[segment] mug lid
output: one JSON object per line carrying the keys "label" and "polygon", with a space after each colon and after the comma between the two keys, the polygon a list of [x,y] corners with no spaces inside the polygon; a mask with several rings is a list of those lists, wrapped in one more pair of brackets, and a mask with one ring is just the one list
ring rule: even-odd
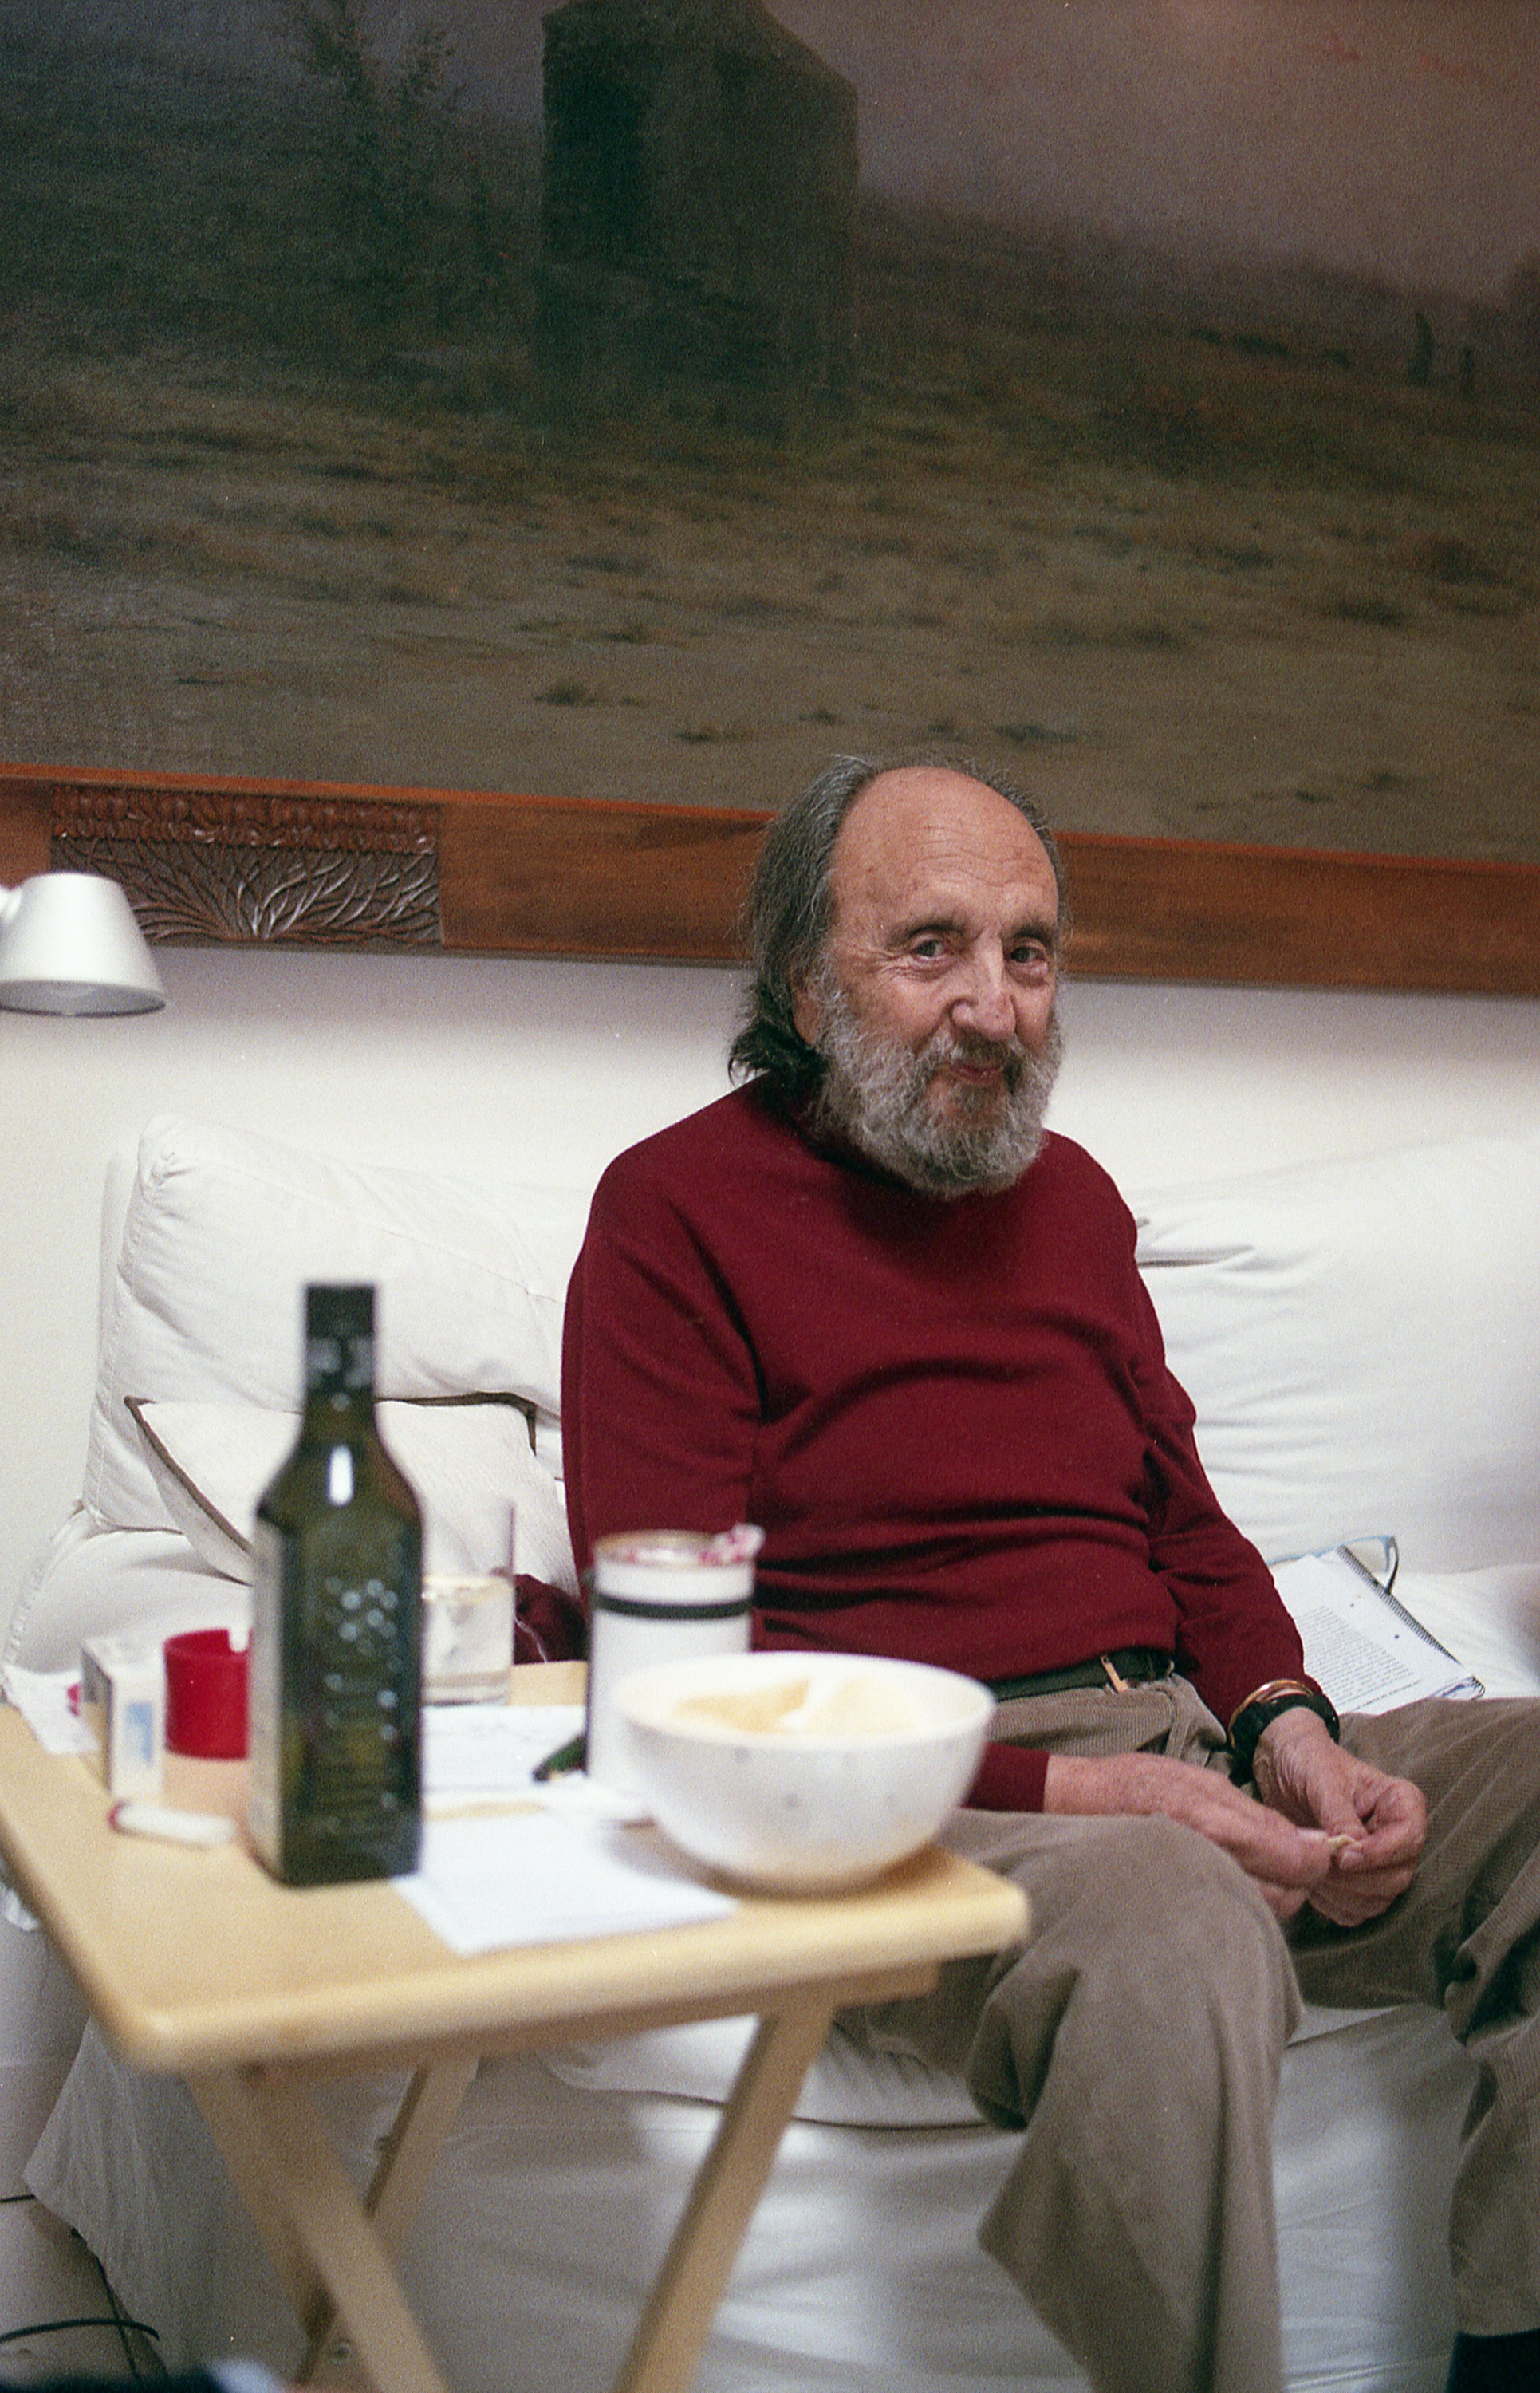
{"label": "mug lid", "polygon": [[715,1536],[699,1532],[664,1529],[608,1534],[595,1540],[592,1572],[586,1576],[594,1600],[623,1599],[671,1607],[749,1605],[754,1584],[753,1553],[762,1539],[759,1531],[749,1532],[752,1543],[735,1545],[737,1531]]}

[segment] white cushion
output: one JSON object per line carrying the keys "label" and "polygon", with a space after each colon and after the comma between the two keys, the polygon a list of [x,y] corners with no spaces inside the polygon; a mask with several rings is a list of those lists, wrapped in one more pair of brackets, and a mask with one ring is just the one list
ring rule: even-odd
{"label": "white cushion", "polygon": [[250,1630],[250,1589],[205,1569],[178,1531],[104,1529],[78,1505],[35,1558],[23,1579],[0,1660],[40,1670],[78,1668],[81,1642],[86,1635],[104,1633],[163,1639],[184,1629],[222,1627]]}
{"label": "white cushion", "polygon": [[382,1397],[407,1398],[511,1393],[554,1420],[559,1406],[560,1328],[567,1271],[581,1236],[587,1199],[577,1192],[343,1162],[224,1128],[161,1117],[146,1127],[109,1301],[89,1438],[83,1499],[96,1521],[126,1528],[173,1525],[125,1399],[243,1401],[280,1410],[299,1405],[303,1288],[308,1280],[364,1280],[377,1285],[377,1385]]}
{"label": "white cushion", "polygon": [[[513,1507],[516,1567],[577,1595],[577,1580],[562,1499],[555,1482],[534,1457],[525,1414],[504,1402],[471,1401],[442,1405],[385,1400],[376,1409],[381,1437],[423,1507],[425,1568],[446,1574],[486,1572],[507,1562],[509,1507]],[[173,1518],[201,1559],[228,1576],[249,1584],[253,1576],[252,1532],[256,1502],[296,1441],[298,1415],[255,1406],[133,1399],[131,1404],[158,1487]]]}
{"label": "white cushion", "polygon": [[[871,2040],[853,2037],[837,2021],[810,2067],[795,2105],[796,2117],[846,2125],[888,2128],[979,2126],[981,2117],[959,2073],[905,2052],[884,2050]],[[568,2046],[545,2056],[545,2065],[567,2085],[595,2093],[655,2093],[714,2103],[725,2102],[758,2021],[733,2017],[646,2032],[601,2043]]]}
{"label": "white cushion", "polygon": [[1397,1598],[1416,1619],[1474,1674],[1489,1697],[1540,1696],[1540,1562],[1463,1573],[1399,1572],[1393,1586]]}
{"label": "white cushion", "polygon": [[1197,1406],[1199,1447],[1221,1504],[1269,1556],[1299,1554],[1390,1528],[1408,1567],[1433,1571],[1533,1561],[1540,1542],[1540,1138],[1484,1139],[1155,1192],[1136,1203],[1140,1262],[1161,1321],[1172,1368]]}
{"label": "white cushion", "polygon": [[[904,2136],[795,2122],[789,2129],[694,2382],[698,2393],[831,2393],[868,2385],[891,2393],[1068,2393],[1085,2381],[977,2243],[977,2228],[1020,2150],[1018,2138],[983,2126]],[[672,2227],[719,2123],[709,2104],[594,2095],[559,2085],[536,2060],[489,2060],[468,2090],[402,2255],[402,2281],[457,2393],[507,2393],[512,2320],[517,2321],[520,2393],[557,2393],[613,2379]],[[1372,2020],[1286,2056],[1275,2148],[1286,2380],[1292,2393],[1429,2393],[1442,2383],[1454,2326],[1445,2244],[1455,2146],[1476,2075],[1435,2012]],[[94,2030],[26,2177],[38,2197],[82,2235],[133,2315],[156,2324],[168,2367],[238,2349],[291,2374],[303,2341],[186,2087],[117,2065]],[[313,2098],[354,2181],[366,2182],[391,2114],[379,2079],[320,2084]]]}

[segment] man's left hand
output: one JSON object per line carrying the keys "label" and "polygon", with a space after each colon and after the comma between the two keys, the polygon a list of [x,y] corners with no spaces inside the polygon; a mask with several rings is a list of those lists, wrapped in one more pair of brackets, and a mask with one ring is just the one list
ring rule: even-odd
{"label": "man's left hand", "polygon": [[1310,1893],[1310,1904],[1336,1925],[1352,1927],[1379,1916],[1411,1884],[1426,1837],[1426,1804],[1418,1788],[1409,1781],[1394,1778],[1351,1755],[1332,1739],[1320,1717],[1301,1706],[1282,1713],[1262,1733],[1253,1760],[1253,1780],[1260,1800],[1299,1826],[1317,1827],[1345,1839],[1326,1878]]}

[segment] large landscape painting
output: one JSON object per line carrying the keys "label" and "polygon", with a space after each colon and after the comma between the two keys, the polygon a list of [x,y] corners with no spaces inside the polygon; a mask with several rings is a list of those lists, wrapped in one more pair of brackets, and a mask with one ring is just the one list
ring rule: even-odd
{"label": "large landscape painting", "polygon": [[768,807],[833,749],[946,748],[1013,765],[1069,829],[1540,862],[1540,13],[1530,0],[0,0],[0,756],[17,762]]}

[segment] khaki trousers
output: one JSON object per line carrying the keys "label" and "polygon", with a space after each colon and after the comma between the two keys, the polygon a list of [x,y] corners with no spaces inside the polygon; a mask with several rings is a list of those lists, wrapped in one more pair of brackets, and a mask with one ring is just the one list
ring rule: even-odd
{"label": "khaki trousers", "polygon": [[[1306,1997],[1339,2007],[1412,2002],[1440,2007],[1481,2073],[1465,2135],[1450,2226],[1456,2308],[1462,2328],[1488,2335],[1540,2327],[1540,1703],[1427,1703],[1343,1723],[1344,1743],[1385,1770],[1418,1783],[1429,1803],[1429,1843],[1414,1885],[1377,1923],[1340,1930],[1308,1910],[1283,1929],[1236,1863],[1192,1830],[1166,1820],[961,1813],[946,1837],[952,1848],[1018,1880],[1032,1903],[1032,1933],[1024,1951],[949,1968],[931,1998],[873,2009],[844,2022],[858,2037],[962,2069],[985,2115],[1024,2132],[1016,2162],[979,2234],[1102,2393],[1278,2393],[1282,2381],[1271,2133],[1282,2054]],[[1001,1706],[996,1733],[1051,1749],[1102,1755],[1141,1749],[1223,1769],[1222,1732],[1184,1680],[1115,1692],[1079,1691]]]}

